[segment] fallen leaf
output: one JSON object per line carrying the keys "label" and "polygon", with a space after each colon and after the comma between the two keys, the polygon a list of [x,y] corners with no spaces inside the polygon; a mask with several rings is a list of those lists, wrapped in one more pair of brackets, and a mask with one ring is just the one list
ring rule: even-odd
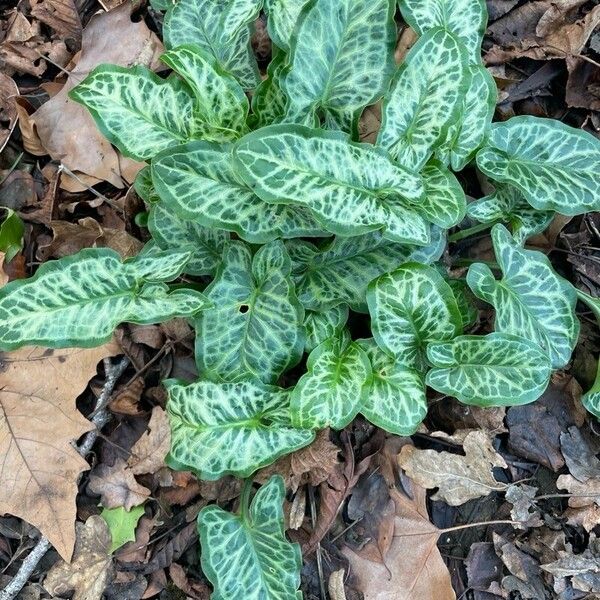
{"label": "fallen leaf", "polygon": [[137,475],[149,473],[153,473],[165,465],[165,459],[170,447],[170,428],[168,416],[164,410],[159,406],[155,406],[152,411],[152,414],[148,425],[148,429],[133,446],[131,450],[131,455],[127,463],[132,472]]}
{"label": "fallen leaf", "polygon": [[418,485],[428,488],[439,488],[432,499],[445,501],[452,506],[458,506],[472,499],[486,496],[493,491],[505,490],[507,486],[495,480],[492,473],[492,467],[508,468],[506,462],[493,448],[488,436],[484,431],[471,431],[466,437],[463,444],[465,456],[432,450],[421,450],[409,445],[403,447],[398,457],[398,464]]}
{"label": "fallen leaf", "polygon": [[96,366],[101,359],[119,352],[113,342],[93,349],[74,349],[50,350],[37,347],[27,347],[13,352],[0,354],[0,370],[2,381],[0,392],[0,453],[3,457],[0,467],[0,514],[9,513],[21,518],[38,528],[50,541],[63,559],[70,560],[75,540],[76,495],[79,474],[90,466],[77,452],[71,443],[93,427],[75,408],[75,400],[96,373]]}
{"label": "fallen leaf", "polygon": [[[104,180],[119,188],[123,187],[123,178],[130,183],[140,165],[128,159],[121,160],[109,142],[103,137],[86,108],[68,98],[68,92],[88,74],[98,64],[109,63],[125,66],[141,64],[155,69],[159,67],[158,57],[164,49],[156,35],[148,29],[144,21],[131,22],[131,14],[135,3],[127,2],[112,11],[94,15],[83,32],[82,49],[79,60],[60,92],[39,108],[31,117],[36,126],[42,144],[53,159],[61,161],[71,172],[93,177],[96,182]],[[71,179],[71,191],[82,190],[86,187],[69,177],[61,179],[61,184]]]}
{"label": "fallen leaf", "polygon": [[339,569],[339,570],[332,572],[329,578],[328,583],[328,589],[329,595],[331,600],[347,600],[344,587],[345,572],[344,569]]}
{"label": "fallen leaf", "polygon": [[563,455],[570,474],[580,481],[585,482],[590,479],[600,477],[600,460],[595,456],[600,450],[597,443],[592,448],[592,441],[587,439],[577,427],[570,427],[568,431],[560,434],[561,451]]}
{"label": "fallen leaf", "polygon": [[77,523],[76,528],[77,536],[73,558],[70,564],[62,560],[52,566],[44,581],[44,586],[47,591],[54,596],[61,596],[74,591],[73,600],[101,600],[105,588],[111,580],[113,572],[112,561],[109,551],[111,543],[111,538],[109,528],[106,522],[102,517],[95,515],[88,518],[85,524]]}
{"label": "fallen leaf", "polygon": [[116,552],[115,557],[119,562],[124,563],[145,562],[149,549],[148,547],[151,535],[153,531],[159,522],[158,518],[154,517],[142,516],[135,530],[135,539],[125,544]]}
{"label": "fallen leaf", "polygon": [[136,480],[133,473],[122,459],[118,459],[113,466],[102,464],[98,465],[90,474],[88,486],[88,491],[101,496],[101,503],[106,508],[114,508],[123,507],[129,511],[135,506],[143,504],[150,494],[150,490],[139,484]]}
{"label": "fallen leaf", "polygon": [[588,533],[595,527],[600,524],[600,506],[594,503],[592,503],[587,506],[578,508],[568,508],[562,515],[567,519],[567,523],[574,526],[582,526]]}
{"label": "fallen leaf", "polygon": [[82,27],[78,12],[73,0],[30,0],[31,6],[31,16],[45,24],[56,32],[58,38],[71,44],[73,51],[78,51],[81,45]]}
{"label": "fallen leaf", "polygon": [[452,600],[456,597],[451,584],[450,575],[437,547],[437,541],[441,531],[429,521],[426,506],[426,491],[422,488],[412,485],[414,500],[392,488],[390,492],[395,505],[394,537],[383,564],[365,559],[346,546],[341,550],[348,559],[351,567],[351,573],[358,581],[358,588],[364,595],[364,600]]}
{"label": "fallen leaf", "polygon": [[106,521],[109,528],[111,539],[111,545],[109,550],[109,554],[113,554],[118,549],[128,542],[135,541],[135,531],[139,520],[144,513],[144,507],[140,505],[128,511],[123,507],[114,508],[110,509],[104,508],[100,516]]}
{"label": "fallen leaf", "polygon": [[468,554],[465,563],[469,588],[475,591],[486,593],[490,593],[495,587],[499,585],[503,569],[502,562],[494,550],[494,544],[487,542],[476,542],[470,546]]}
{"label": "fallen leaf", "polygon": [[584,507],[594,503],[600,505],[600,477],[588,479],[586,482],[582,482],[571,475],[560,475],[556,482],[557,488],[566,490],[574,496],[569,498],[568,503],[570,507],[577,508]]}
{"label": "fallen leaf", "polygon": [[0,152],[3,150],[11,135],[17,122],[17,112],[15,98],[20,94],[17,86],[13,79],[0,72]]}
{"label": "fallen leaf", "polygon": [[539,527],[544,524],[540,517],[540,513],[534,503],[538,488],[524,484],[510,485],[506,491],[505,499],[513,505],[510,513],[512,519],[518,527],[526,528],[529,527]]}
{"label": "fallen leaf", "polygon": [[143,391],[145,387],[145,380],[141,377],[137,377],[128,385],[124,386],[122,390],[116,392],[109,403],[109,409],[115,413],[129,415],[136,415],[140,414],[141,410],[139,406],[139,402]]}
{"label": "fallen leaf", "polygon": [[569,107],[589,109],[588,110],[600,111],[600,70],[597,65],[592,64],[588,61],[577,57],[567,57],[566,62],[569,75],[566,87],[565,101]]}

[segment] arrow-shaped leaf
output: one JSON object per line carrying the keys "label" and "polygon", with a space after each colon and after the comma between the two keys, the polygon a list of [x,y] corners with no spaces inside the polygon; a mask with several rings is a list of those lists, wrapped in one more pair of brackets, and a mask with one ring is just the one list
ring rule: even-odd
{"label": "arrow-shaped leaf", "polygon": [[215,588],[213,600],[298,600],[303,597],[297,590],[300,584],[300,574],[302,559],[299,545],[287,542],[284,532],[283,504],[285,497],[285,488],[281,476],[274,476],[256,493],[249,510],[245,510],[240,516],[229,513],[215,505],[203,508],[198,517],[198,527],[202,548],[201,559],[202,569]]}
{"label": "arrow-shaped leaf", "polygon": [[583,130],[572,128],[557,120],[526,116],[520,116],[503,123],[492,124],[486,144],[477,154],[477,164],[484,173],[496,181],[509,183],[519,189],[531,205],[540,210],[553,210],[564,215],[575,215],[600,210],[600,140]]}
{"label": "arrow-shaped leaf", "polygon": [[343,332],[339,336],[330,338],[312,351],[307,362],[307,373],[301,377],[292,393],[291,402],[292,421],[295,426],[315,429],[329,426],[335,429],[343,429],[358,413],[370,385],[371,367],[368,357],[356,342],[351,342],[347,333]]}
{"label": "arrow-shaped leaf", "polygon": [[535,400],[543,393],[548,384],[552,369],[548,355],[535,343],[527,339],[503,333],[493,333],[486,336],[461,336],[448,343],[430,344],[427,349],[427,356],[434,368],[429,371],[426,378],[426,383],[438,392],[455,397],[463,403],[480,406],[510,406],[526,404]]}
{"label": "arrow-shaped leaf", "polygon": [[249,381],[219,384],[201,380],[188,385],[175,380],[166,380],[165,385],[169,394],[168,410],[171,426],[171,447],[168,461],[179,469],[191,469],[199,473],[203,480],[216,480],[227,474],[243,477],[249,476],[256,470],[273,462],[278,458],[310,443],[314,437],[313,431],[291,427],[289,412],[289,392],[276,387]]}
{"label": "arrow-shaped leaf", "polygon": [[427,405],[424,380],[419,372],[402,364],[402,362],[391,357],[380,349],[372,338],[356,341],[370,359],[372,370],[372,381],[368,392],[364,398],[360,411],[369,421],[387,431],[398,435],[405,436],[413,434],[427,414]]}
{"label": "arrow-shaped leaf", "polygon": [[173,317],[190,317],[209,306],[207,298],[199,292],[183,288],[170,291],[163,281],[170,281],[180,274],[191,255],[186,251],[159,252],[152,255],[143,255],[124,262],[115,251],[108,249],[86,249],[72,256],[44,263],[31,278],[12,282],[0,289],[0,348],[11,349],[30,344],[42,344],[48,347],[60,348],[72,346],[93,347],[108,340],[116,326],[121,322],[144,323],[160,322]]}
{"label": "arrow-shaped leaf", "polygon": [[203,376],[224,381],[235,381],[250,377],[268,383],[274,382],[284,370],[296,364],[301,358],[305,344],[304,311],[296,296],[290,274],[292,265],[282,241],[275,241],[261,247],[253,257],[249,248],[240,242],[232,242],[224,253],[223,261],[213,281],[204,291],[215,306],[197,319],[196,358],[199,370]]}
{"label": "arrow-shaped leaf", "polygon": [[386,152],[367,144],[351,143],[346,136],[338,132],[327,132],[298,125],[274,125],[251,133],[237,143],[234,152],[235,163],[243,180],[265,201],[275,203],[293,203],[309,208],[325,228],[334,233],[349,236],[380,229],[384,230],[384,236],[395,241],[423,245],[429,242],[429,227],[419,212],[418,203],[423,199],[424,189],[420,176],[394,164]]}
{"label": "arrow-shaped leaf", "polygon": [[436,145],[445,139],[450,125],[458,119],[469,82],[468,71],[468,58],[466,50],[457,38],[443,29],[437,28],[426,32],[409,51],[403,64],[399,69],[384,100],[382,125],[377,140],[377,144],[388,150],[399,163],[411,169],[420,170],[431,156]]}
{"label": "arrow-shaped leaf", "polygon": [[252,243],[264,243],[280,237],[289,238],[305,236],[315,237],[328,235],[305,207],[298,206],[271,204],[261,199],[246,185],[240,180],[234,168],[230,146],[198,141],[165,152],[152,160],[152,178],[157,191],[166,207],[186,219],[208,227],[220,228],[237,233],[242,238]]}
{"label": "arrow-shaped leaf", "polygon": [[268,26],[269,36],[276,46],[286,52],[289,52],[293,34],[303,8],[308,4],[309,0],[265,0],[265,11],[268,16]]}
{"label": "arrow-shaped leaf", "polygon": [[406,366],[422,367],[425,345],[430,342],[450,340],[462,332],[462,317],[452,290],[441,275],[435,268],[417,263],[407,263],[401,267],[376,279],[369,285],[367,296],[373,335],[379,346]]}
{"label": "arrow-shaped leaf", "polygon": [[501,225],[496,225],[492,230],[492,238],[497,261],[503,271],[503,278],[497,281],[487,265],[476,263],[469,268],[467,281],[476,296],[493,305],[496,309],[495,326],[497,331],[522,336],[536,343],[548,353],[553,367],[560,368],[567,364],[577,341],[580,326],[575,314],[577,295],[571,284],[556,274],[548,258],[540,252],[522,249],[512,238],[507,230]]}
{"label": "arrow-shaped leaf", "polygon": [[459,182],[453,174],[438,161],[430,161],[423,169],[421,173],[425,184],[425,198],[420,204],[421,213],[431,222],[443,228],[447,229],[461,222],[465,216],[466,208],[466,200],[464,192]]}
{"label": "arrow-shaped leaf", "polygon": [[330,337],[338,335],[344,327],[348,319],[349,313],[348,305],[340,304],[322,312],[310,311],[306,311],[304,324],[306,331],[305,351],[309,353]]}

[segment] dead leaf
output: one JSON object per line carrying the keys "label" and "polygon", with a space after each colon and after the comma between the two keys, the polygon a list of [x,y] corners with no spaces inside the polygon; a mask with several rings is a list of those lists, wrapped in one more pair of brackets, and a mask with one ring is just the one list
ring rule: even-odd
{"label": "dead leaf", "polygon": [[88,486],[88,491],[101,496],[101,503],[106,508],[114,508],[123,507],[128,511],[135,506],[142,504],[150,496],[150,490],[139,484],[136,480],[133,473],[122,459],[118,459],[113,466],[102,464],[98,465],[90,474]]}
{"label": "dead leaf", "polygon": [[465,561],[465,566],[467,574],[468,584],[472,590],[484,593],[490,593],[497,585],[498,589],[503,569],[502,563],[495,551],[493,543],[485,542],[476,542],[470,546],[468,555]]}
{"label": "dead leaf", "polygon": [[[133,23],[130,16],[135,3],[126,2],[115,10],[95,15],[84,30],[81,55],[75,68],[71,72],[64,87],[30,117],[36,126],[42,144],[53,159],[59,160],[72,172],[92,177],[97,181],[104,180],[119,188],[123,188],[123,179],[130,182],[137,169],[142,168],[138,165],[130,169],[135,161],[126,160],[121,162],[117,153],[99,131],[87,109],[68,98],[68,92],[96,66],[101,63],[109,63],[125,66],[142,64],[155,69],[159,67],[158,57],[163,50],[162,44],[154,33],[149,30],[143,20]],[[71,180],[71,190],[84,190],[85,186],[65,176],[64,181]]]}
{"label": "dead leaf", "polygon": [[44,581],[44,586],[47,591],[54,596],[61,596],[74,591],[73,600],[101,600],[105,589],[113,576],[112,559],[108,553],[111,545],[111,536],[107,523],[102,517],[95,515],[88,518],[85,524],[77,523],[76,528],[77,536],[72,563],[68,563],[63,560],[53,565]]}
{"label": "dead leaf", "polygon": [[576,427],[570,427],[567,432],[561,432],[560,438],[561,450],[570,474],[580,481],[584,482],[590,479],[600,477],[600,460],[595,456],[600,450],[599,444],[593,440],[583,435],[582,431]]}
{"label": "dead leaf", "polygon": [[109,403],[109,409],[115,413],[129,415],[136,415],[140,414],[141,410],[139,406],[139,402],[143,391],[145,387],[145,380],[141,377],[137,377],[128,385],[126,384],[121,390],[116,392]]}
{"label": "dead leaf", "polygon": [[19,254],[12,258],[11,262],[5,263],[5,253],[0,251],[0,287],[15,279],[21,279],[27,277],[26,268],[26,262],[23,254]]}
{"label": "dead leaf", "polygon": [[101,359],[119,352],[113,342],[93,349],[74,349],[50,350],[37,347],[27,347],[13,352],[0,354],[0,370],[2,381],[0,392],[0,453],[3,457],[0,469],[0,514],[9,513],[24,519],[42,531],[64,560],[70,560],[75,542],[75,529],[77,483],[79,474],[90,467],[70,444],[93,426],[75,409],[75,400],[96,373],[96,366]]}
{"label": "dead leaf", "polygon": [[332,572],[329,578],[328,583],[328,589],[329,595],[331,600],[347,600],[346,597],[344,586],[345,573],[344,569],[339,569],[339,570]]}
{"label": "dead leaf", "polygon": [[78,12],[73,0],[30,0],[31,4],[31,16],[35,18],[48,26],[56,32],[58,38],[71,44],[74,51],[78,51],[81,45],[82,27]]}
{"label": "dead leaf", "polygon": [[569,75],[566,87],[566,93],[565,98],[566,102],[569,107],[582,108],[590,110],[600,111],[600,70],[597,66],[582,58],[572,57],[567,57],[566,62]]}
{"label": "dead leaf", "polygon": [[567,518],[567,523],[574,526],[582,526],[588,533],[595,527],[600,524],[600,506],[594,503],[592,503],[587,506],[578,508],[569,508],[563,513],[563,517]]}
{"label": "dead leaf", "polygon": [[600,505],[600,477],[592,478],[584,482],[578,480],[571,475],[560,475],[556,482],[557,488],[566,490],[574,496],[569,498],[568,503],[570,507],[577,508],[584,507],[594,503]]}
{"label": "dead leaf", "polygon": [[3,150],[11,135],[17,122],[17,113],[15,99],[19,94],[19,90],[13,79],[0,72],[0,152]]}
{"label": "dead leaf", "polygon": [[156,517],[143,516],[140,520],[135,531],[135,540],[128,542],[116,551],[115,557],[120,563],[144,562],[149,551],[148,546],[152,532],[159,522]]}
{"label": "dead leaf", "polygon": [[456,597],[451,584],[450,575],[437,547],[437,540],[441,531],[430,522],[426,508],[426,490],[413,484],[413,499],[393,489],[391,495],[395,505],[394,537],[383,564],[365,559],[346,547],[342,551],[350,562],[351,574],[357,578],[359,590],[363,592],[365,600],[452,600]]}
{"label": "dead leaf", "polygon": [[513,520],[518,527],[526,528],[527,527],[539,527],[544,524],[540,517],[540,513],[534,503],[538,488],[524,484],[510,485],[506,491],[505,499],[513,505],[510,513]]}
{"label": "dead leaf", "polygon": [[135,475],[153,473],[165,465],[165,459],[170,447],[170,428],[168,416],[164,410],[159,406],[155,406],[152,411],[152,414],[148,425],[148,429],[134,445],[131,451],[131,455],[128,461],[128,466]]}
{"label": "dead leaf", "polygon": [[494,480],[491,467],[507,468],[505,461],[494,449],[486,432],[476,430],[469,433],[464,440],[464,448],[465,456],[432,450],[420,450],[408,445],[403,447],[398,457],[398,464],[418,485],[428,488],[439,488],[432,499],[445,501],[452,506],[458,506],[472,499],[486,496],[493,491],[505,490],[507,486]]}

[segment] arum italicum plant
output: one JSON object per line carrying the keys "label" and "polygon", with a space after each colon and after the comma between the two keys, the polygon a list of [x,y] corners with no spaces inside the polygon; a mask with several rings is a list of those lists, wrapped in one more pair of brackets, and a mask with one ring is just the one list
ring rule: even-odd
{"label": "arum italicum plant", "polygon": [[[494,81],[480,60],[486,17],[484,0],[401,0],[399,10],[420,37],[398,68],[394,63],[396,3],[392,0],[264,0],[180,0],[169,6],[164,19],[165,63],[173,72],[163,78],[142,67],[99,66],[70,95],[88,108],[107,138],[126,156],[149,162],[134,184],[149,209],[148,224],[152,239],[137,257],[124,261],[110,249],[91,249],[42,265],[30,280],[12,282],[0,290],[0,346],[8,350],[32,343],[53,347],[101,345],[120,322],[153,323],[184,316],[195,326],[198,382],[165,381],[172,432],[170,464],[214,481],[227,474],[245,478],[284,455],[309,444],[319,428],[343,429],[360,413],[377,426],[400,436],[413,433],[427,413],[426,386],[472,406],[508,406],[533,402],[544,392],[553,371],[568,364],[580,331],[575,308],[579,293],[555,272],[544,254],[523,248],[528,237],[545,229],[555,214],[574,215],[600,209],[600,140],[554,120],[525,116],[491,124],[497,95]],[[284,535],[282,505],[285,491],[281,477],[274,477],[251,498],[248,484],[237,515],[211,505],[199,513],[202,566],[219,599],[300,599],[300,552]],[[447,244],[447,230],[461,224],[468,219],[490,225],[498,270],[474,263],[463,280],[452,279],[439,261]],[[274,53],[263,82],[249,45],[251,24],[264,8]],[[496,191],[469,204],[454,173],[471,163],[489,178]],[[375,144],[357,143],[358,119],[366,106],[382,101],[382,123]],[[494,333],[466,336],[478,315],[467,291],[495,309]],[[372,338],[353,339],[347,325],[349,311],[370,314]],[[292,387],[280,388],[282,376],[308,355],[305,372]],[[600,378],[583,400],[589,410],[600,417]],[[183,273],[211,283],[168,286]],[[600,315],[600,301],[580,292],[578,297]]]}

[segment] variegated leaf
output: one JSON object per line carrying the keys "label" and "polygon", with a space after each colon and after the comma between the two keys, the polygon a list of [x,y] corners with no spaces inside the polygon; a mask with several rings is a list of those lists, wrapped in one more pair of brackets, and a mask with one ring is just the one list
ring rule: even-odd
{"label": "variegated leaf", "polygon": [[360,411],[370,422],[383,429],[396,435],[407,436],[414,433],[427,414],[427,402],[424,381],[419,372],[404,365],[381,350],[372,338],[359,340],[356,342],[368,356],[372,369],[372,380],[370,388],[363,401]]}
{"label": "variegated leaf", "polygon": [[375,278],[398,267],[406,262],[413,261],[423,263],[431,263],[439,259],[445,247],[445,237],[441,229],[432,228],[431,243],[424,247],[399,244],[384,238],[379,231],[349,238],[338,237],[321,249],[309,242],[298,240],[287,241],[286,246],[292,260],[292,273],[298,297],[306,309],[322,311],[340,304],[349,304],[354,311],[367,312],[366,299],[367,284]]}
{"label": "variegated leaf", "polygon": [[276,46],[286,52],[290,52],[292,37],[302,11],[310,0],[265,0],[265,11],[268,16],[268,27],[269,37]]}
{"label": "variegated leaf", "polygon": [[430,161],[423,169],[421,173],[425,184],[425,197],[420,204],[421,214],[434,224],[447,229],[461,222],[466,214],[466,200],[464,192],[459,182],[453,174],[438,161]]}
{"label": "variegated leaf", "polygon": [[497,331],[522,336],[538,344],[549,356],[553,367],[560,368],[568,363],[579,334],[579,322],[575,316],[576,292],[570,283],[556,274],[548,258],[540,252],[522,249],[512,238],[503,225],[495,225],[492,230],[492,238],[497,261],[503,271],[503,278],[497,281],[488,266],[478,263],[471,265],[466,280],[476,296],[493,305],[496,309],[495,326]]}
{"label": "variegated leaf", "polygon": [[314,349],[308,357],[307,372],[299,380],[291,395],[291,407],[292,423],[297,427],[315,429],[329,426],[335,429],[342,429],[357,415],[368,391],[371,375],[371,366],[367,356],[357,343],[350,340],[349,334],[342,332],[339,336],[330,338]]}
{"label": "variegated leaf", "polygon": [[230,237],[228,233],[222,230],[205,227],[194,222],[182,219],[175,212],[167,210],[162,203],[158,202],[150,206],[148,221],[148,228],[157,245],[163,250],[176,249],[187,249],[192,253],[184,269],[185,273],[198,276],[205,275],[214,275],[221,261],[224,248]]}
{"label": "variegated leaf", "polygon": [[484,66],[479,64],[469,66],[469,85],[462,103],[459,119],[450,125],[445,142],[435,151],[438,157],[455,171],[461,171],[474,157],[476,152],[483,143],[487,132],[491,124],[497,100],[497,90],[495,82],[492,76]]}
{"label": "variegated leaf", "polygon": [[258,128],[281,122],[284,118],[287,104],[287,97],[281,88],[281,77],[286,65],[286,56],[280,51],[272,60],[267,69],[267,78],[261,82],[256,89],[252,99],[252,108],[253,114],[251,118],[254,128]]}
{"label": "variegated leaf", "polygon": [[28,279],[13,281],[0,289],[0,348],[7,350],[37,344],[56,348],[76,346],[92,347],[108,341],[115,327],[121,322],[144,323],[160,322],[173,317],[190,317],[210,305],[204,294],[183,288],[170,291],[163,281],[170,281],[180,274],[191,254],[186,251],[161,252],[152,256],[140,256],[123,262],[115,250],[103,249],[85,249],[74,255],[42,264],[34,276]]}
{"label": "variegated leaf", "polygon": [[393,56],[396,38],[396,28],[394,22],[395,0],[316,0],[306,8],[296,32],[289,61],[290,68],[281,85],[290,99],[286,119],[300,123],[310,123],[315,112],[324,116],[328,126],[350,132],[356,129],[357,121],[364,107],[374,102],[382,96],[389,83],[394,66]]}
{"label": "variegated leaf", "polygon": [[189,469],[197,472],[203,480],[216,480],[228,474],[246,478],[256,470],[273,462],[279,457],[310,443],[315,435],[309,429],[296,429],[291,426],[289,412],[289,392],[276,387],[250,381],[235,383],[215,383],[207,381],[199,381],[187,385],[176,380],[168,380],[164,384],[170,396],[167,406],[171,428],[171,445],[168,461],[178,469]]}
{"label": "variegated leaf", "polygon": [[597,374],[593,385],[582,397],[582,404],[590,413],[600,419],[600,360],[598,363]]}
{"label": "variegated leaf", "polygon": [[542,394],[548,385],[552,369],[548,355],[536,343],[524,338],[503,333],[493,333],[486,336],[461,336],[448,343],[430,344],[427,349],[427,357],[434,367],[427,374],[426,383],[438,392],[455,397],[463,403],[480,406],[510,406],[526,404],[535,400]]}
{"label": "variegated leaf", "polygon": [[424,245],[429,242],[429,227],[418,211],[417,203],[422,199],[424,193],[423,182],[420,176],[394,164],[385,152],[370,145],[351,143],[341,132],[327,132],[298,125],[274,125],[249,134],[236,144],[234,152],[235,163],[242,178],[264,201],[275,203],[292,203],[309,208],[325,228],[334,233],[349,236],[380,229],[384,230],[384,236],[395,241]]}
{"label": "variegated leaf", "polygon": [[268,383],[275,381],[284,370],[298,363],[302,355],[305,341],[304,322],[304,311],[296,296],[290,274],[292,264],[282,241],[274,241],[260,248],[253,257],[248,247],[241,242],[232,242],[224,253],[223,260],[214,280],[205,290],[205,294],[214,303],[214,308],[208,311],[197,320],[196,335],[196,359],[201,376],[217,380],[234,381],[250,377]]}
{"label": "variegated leaf", "polygon": [[260,79],[257,65],[250,44],[250,25],[258,17],[262,4],[262,0],[178,0],[178,2],[168,10],[165,16],[163,30],[165,46],[170,49],[186,44],[195,44],[214,55],[220,65],[237,79],[244,89],[252,89],[259,83]]}
{"label": "variegated leaf", "polygon": [[403,64],[399,69],[384,99],[382,124],[376,143],[388,150],[399,163],[411,169],[420,170],[431,157],[436,146],[446,138],[450,125],[457,121],[469,82],[467,53],[463,45],[450,33],[440,28],[426,32],[409,51]]}
{"label": "variegated leaf", "polygon": [[451,288],[435,268],[417,263],[406,263],[401,267],[387,274],[381,276],[368,285],[367,299],[371,320],[372,333],[378,345],[404,365],[422,368],[424,364],[424,353],[426,344],[435,341],[447,341],[462,333],[462,318]]}
{"label": "variegated leaf", "polygon": [[198,141],[168,151],[156,157],[152,162],[152,179],[160,196],[166,207],[186,219],[208,227],[216,227],[235,232],[243,239],[252,243],[263,243],[279,238],[308,237],[328,235],[310,213],[308,209],[298,206],[270,204],[259,198],[249,187],[239,180],[233,164],[230,146]]}
{"label": "variegated leaf", "polygon": [[182,143],[193,138],[196,128],[195,100],[187,86],[176,78],[162,79],[145,67],[139,66],[125,68],[113,65],[99,65],[84,80],[68,93],[72,99],[87,107],[104,136],[124,154],[137,160],[147,160],[165,149]]}
{"label": "variegated leaf", "polygon": [[186,44],[164,54],[160,59],[179,74],[190,87],[196,99],[194,137],[221,142],[238,138],[247,131],[246,121],[249,109],[249,103],[243,89],[233,76],[224,70],[212,54],[193,44]]}
{"label": "variegated leaf", "polygon": [[329,309],[323,312],[310,311],[306,311],[304,324],[306,331],[305,351],[309,353],[327,339],[340,333],[346,324],[349,314],[349,310],[348,306],[344,304],[340,304]]}
{"label": "variegated leaf", "polygon": [[[288,542],[285,537],[283,508],[285,489],[282,476],[274,476],[256,494],[249,509],[244,504],[240,516],[228,513],[216,505],[204,507],[198,516],[198,528],[202,547],[201,558],[202,570],[214,587],[213,600],[302,600],[302,593],[298,591],[302,559],[299,545]],[[245,495],[242,502],[248,502]]]}
{"label": "variegated leaf", "polygon": [[492,124],[486,144],[477,154],[477,164],[484,173],[496,181],[509,183],[521,191],[531,206],[540,210],[553,210],[561,214],[574,215],[600,210],[600,140],[583,130],[572,128],[557,120],[526,116],[520,116],[503,123]]}
{"label": "variegated leaf", "polygon": [[525,199],[520,191],[511,185],[497,183],[495,191],[490,195],[469,204],[467,210],[469,217],[483,223],[489,223],[502,222],[510,224],[513,238],[522,246],[526,239],[547,229],[556,214],[551,211],[544,211],[533,208]]}
{"label": "variegated leaf", "polygon": [[147,165],[138,172],[134,181],[134,188],[137,195],[149,205],[160,200],[156,193],[152,179],[150,167]]}
{"label": "variegated leaf", "polygon": [[487,9],[485,0],[399,0],[399,6],[404,18],[415,31],[421,35],[436,27],[442,27],[457,36],[468,49],[471,62],[481,63],[481,46],[487,22]]}
{"label": "variegated leaf", "polygon": [[452,290],[462,318],[463,329],[466,329],[477,321],[479,313],[475,305],[475,297],[466,283],[463,279],[445,279]]}

